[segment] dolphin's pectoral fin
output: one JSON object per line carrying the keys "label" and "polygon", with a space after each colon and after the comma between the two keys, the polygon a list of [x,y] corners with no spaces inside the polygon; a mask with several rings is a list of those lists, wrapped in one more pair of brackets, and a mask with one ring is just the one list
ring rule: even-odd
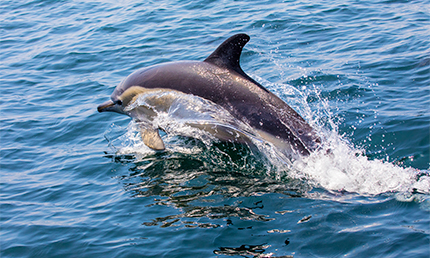
{"label": "dolphin's pectoral fin", "polygon": [[141,137],[145,145],[154,150],[164,150],[165,148],[164,142],[162,140],[159,134],[159,133],[158,129],[148,128],[142,128],[140,129]]}

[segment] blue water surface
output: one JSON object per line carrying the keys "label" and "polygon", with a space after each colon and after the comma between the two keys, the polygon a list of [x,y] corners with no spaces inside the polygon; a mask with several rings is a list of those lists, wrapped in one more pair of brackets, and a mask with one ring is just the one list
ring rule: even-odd
{"label": "blue water surface", "polygon": [[[136,1],[36,0],[6,1],[0,3],[0,80],[1,90],[0,245],[1,257],[309,257],[430,257],[430,13],[427,1],[388,0],[384,1],[188,1],[178,0]],[[287,168],[268,151],[252,149],[244,145],[164,134],[168,150],[154,153],[142,144],[130,118],[112,113],[97,113],[97,105],[107,100],[117,84],[136,69],[165,62],[184,60],[204,60],[223,40],[236,33],[248,33],[252,39],[244,48],[241,59],[243,70],[283,99],[313,126],[331,149],[332,154],[316,154]]]}

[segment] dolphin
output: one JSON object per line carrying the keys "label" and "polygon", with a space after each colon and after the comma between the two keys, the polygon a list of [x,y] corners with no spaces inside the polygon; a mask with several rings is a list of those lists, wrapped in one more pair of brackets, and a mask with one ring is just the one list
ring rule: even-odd
{"label": "dolphin", "polygon": [[[240,66],[240,56],[243,48],[250,38],[247,34],[236,34],[226,40],[211,54],[203,61],[184,61],[161,64],[137,70],[124,79],[114,90],[110,100],[98,106],[98,112],[112,111],[127,115],[139,122],[143,121],[142,117],[150,117],[155,115],[154,111],[148,108],[142,110],[126,108],[135,103],[140,95],[149,93],[160,94],[164,92],[175,92],[197,96],[220,106],[231,114],[234,118],[247,124],[253,128],[260,137],[278,147],[303,155],[308,155],[320,146],[321,141],[313,128],[294,110],[282,100],[257,82],[245,73]],[[143,142],[153,150],[165,150],[165,145],[159,134],[159,129],[148,123],[140,123],[140,131]],[[167,106],[173,103],[165,98],[158,101],[153,101],[152,105],[162,105]],[[228,139],[220,135],[219,139]]]}

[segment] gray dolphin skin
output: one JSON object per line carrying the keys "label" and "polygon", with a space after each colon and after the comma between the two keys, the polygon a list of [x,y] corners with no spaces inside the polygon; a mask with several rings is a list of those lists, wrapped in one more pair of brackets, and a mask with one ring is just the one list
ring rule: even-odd
{"label": "gray dolphin skin", "polygon": [[[308,155],[319,147],[321,142],[313,128],[295,111],[282,100],[243,72],[240,66],[239,60],[243,48],[250,38],[247,34],[236,34],[226,40],[208,57],[203,61],[185,61],[162,64],[140,69],[131,74],[117,86],[111,96],[110,100],[98,106],[98,112],[112,111],[128,115],[137,120],[142,113],[130,112],[126,107],[135,101],[139,95],[150,92],[171,91],[194,95],[212,102],[228,111],[233,117],[246,123],[257,131],[261,137],[276,146],[290,146],[286,149],[302,155]],[[141,134],[143,142],[149,147],[155,150],[164,150],[165,146],[159,134],[158,129],[150,126],[141,126]],[[151,116],[151,110],[146,110],[144,115]]]}

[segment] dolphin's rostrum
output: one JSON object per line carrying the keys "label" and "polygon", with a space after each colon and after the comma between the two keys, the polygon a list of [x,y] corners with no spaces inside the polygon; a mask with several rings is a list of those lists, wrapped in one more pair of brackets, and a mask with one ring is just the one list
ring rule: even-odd
{"label": "dolphin's rostrum", "polygon": [[[140,69],[131,74],[115,88],[110,100],[98,106],[98,112],[112,111],[128,115],[139,121],[139,117],[153,115],[151,109],[137,112],[128,110],[127,106],[135,101],[139,95],[154,91],[155,92],[171,91],[194,95],[212,102],[228,111],[234,118],[246,123],[256,130],[260,136],[276,146],[288,147],[292,152],[308,155],[320,145],[320,139],[315,132],[302,117],[282,100],[244,73],[240,66],[239,60],[243,48],[250,38],[247,34],[236,34],[225,41],[208,57],[203,62],[197,61],[185,61],[162,64]],[[149,147],[155,150],[163,150],[165,146],[159,134],[158,129],[147,123],[141,123],[141,135],[144,143]]]}

